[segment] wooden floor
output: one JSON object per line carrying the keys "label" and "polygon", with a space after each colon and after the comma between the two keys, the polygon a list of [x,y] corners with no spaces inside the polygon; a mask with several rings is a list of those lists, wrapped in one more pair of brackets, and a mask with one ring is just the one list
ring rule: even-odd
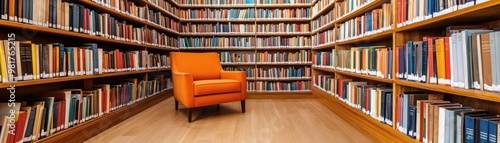
{"label": "wooden floor", "polygon": [[210,106],[193,110],[193,123],[187,123],[186,109],[180,104],[179,110],[175,111],[173,98],[172,97],[111,128],[89,140],[86,142],[107,143],[172,143],[183,142],[190,143],[194,142],[237,143],[263,143],[270,142],[277,143],[281,142],[286,143],[330,143],[332,142],[339,143],[343,142],[348,143],[368,143],[373,142],[366,137],[328,109],[314,99],[247,99],[246,104],[247,104],[246,113],[241,113],[240,102],[227,103],[219,105],[221,110],[217,111],[216,106]]}

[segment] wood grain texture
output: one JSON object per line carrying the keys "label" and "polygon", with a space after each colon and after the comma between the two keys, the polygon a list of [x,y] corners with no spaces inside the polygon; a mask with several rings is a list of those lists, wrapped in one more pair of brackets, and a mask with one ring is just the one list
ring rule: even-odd
{"label": "wood grain texture", "polygon": [[88,139],[125,120],[129,118],[134,116],[144,110],[172,96],[172,90],[169,90],[154,96],[150,97],[131,105],[123,107],[117,110],[111,112],[100,117],[75,126],[63,131],[57,133],[47,138],[37,141],[38,142],[43,143],[66,142],[71,143],[82,142]]}
{"label": "wood grain texture", "polygon": [[237,143],[272,143],[327,142],[364,143],[368,143],[373,142],[352,127],[344,120],[330,111],[315,99],[251,99],[247,100],[247,109],[246,113],[241,113],[239,102],[233,102],[221,104],[218,112],[216,106],[210,106],[194,109],[193,114],[194,121],[187,124],[186,109],[181,105],[178,111],[174,110],[174,102],[172,97],[162,102],[117,125],[86,141],[89,143],[99,143],[103,142],[112,143],[134,143],[138,142],[157,143],[166,143],[177,142],[188,143],[192,142]]}
{"label": "wood grain texture", "polygon": [[349,72],[340,71],[331,69],[315,67],[313,67],[314,70],[318,70],[331,73],[335,73],[343,75],[347,75],[347,76],[360,78],[368,80],[372,80],[387,83],[393,83],[393,80],[391,79],[386,79],[368,75],[360,74]]}
{"label": "wood grain texture", "polygon": [[104,74],[94,75],[74,76],[45,79],[34,80],[28,81],[21,81],[13,83],[0,83],[0,88],[8,88],[11,84],[15,84],[16,87],[26,86],[30,86],[35,85],[53,83],[60,82],[64,82],[77,80],[90,79],[108,77],[137,74],[153,72],[166,71],[170,70],[170,68],[166,68],[168,69],[148,70],[135,71],[125,72],[117,72]]}

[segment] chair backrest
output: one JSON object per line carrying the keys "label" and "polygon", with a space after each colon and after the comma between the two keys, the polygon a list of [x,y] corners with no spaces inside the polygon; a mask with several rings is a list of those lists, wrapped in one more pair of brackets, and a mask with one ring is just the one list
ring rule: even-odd
{"label": "chair backrest", "polygon": [[218,54],[214,52],[202,53],[177,52],[170,52],[171,61],[172,73],[181,72],[189,73],[193,75],[193,80],[216,79],[220,79],[220,75],[222,70],[222,66],[221,66]]}

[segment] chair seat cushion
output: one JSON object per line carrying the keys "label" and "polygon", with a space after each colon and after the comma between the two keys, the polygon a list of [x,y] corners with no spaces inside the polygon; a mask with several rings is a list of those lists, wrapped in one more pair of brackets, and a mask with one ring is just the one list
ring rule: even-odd
{"label": "chair seat cushion", "polygon": [[226,79],[215,79],[213,80],[198,80],[193,82],[194,86],[194,95],[197,96],[211,94],[227,93],[234,92],[240,92],[241,88],[241,86],[240,82],[236,80]]}

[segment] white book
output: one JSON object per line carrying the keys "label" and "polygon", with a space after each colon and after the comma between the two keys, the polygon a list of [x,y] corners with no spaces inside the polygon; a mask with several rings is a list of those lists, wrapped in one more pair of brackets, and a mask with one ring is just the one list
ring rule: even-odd
{"label": "white book", "polygon": [[498,78],[496,73],[494,73],[498,71],[496,70],[499,65],[497,64],[493,64],[498,62],[497,59],[498,55],[496,54],[498,49],[499,51],[500,49],[495,47],[500,44],[497,44],[499,40],[497,40],[495,32],[491,32],[490,35],[490,43],[491,65],[492,81],[492,85],[490,86],[494,87],[496,86],[498,81],[497,80]]}
{"label": "white book", "polygon": [[496,51],[495,58],[496,56],[496,61],[494,62],[493,61],[490,63],[495,63],[496,64],[496,68],[495,72],[491,72],[494,73],[496,73],[496,83],[495,83],[497,87],[496,86],[496,91],[500,91],[500,65],[497,64],[500,63],[500,42],[499,44],[500,40],[500,31],[493,32],[495,33],[495,39],[496,43],[495,47]]}

